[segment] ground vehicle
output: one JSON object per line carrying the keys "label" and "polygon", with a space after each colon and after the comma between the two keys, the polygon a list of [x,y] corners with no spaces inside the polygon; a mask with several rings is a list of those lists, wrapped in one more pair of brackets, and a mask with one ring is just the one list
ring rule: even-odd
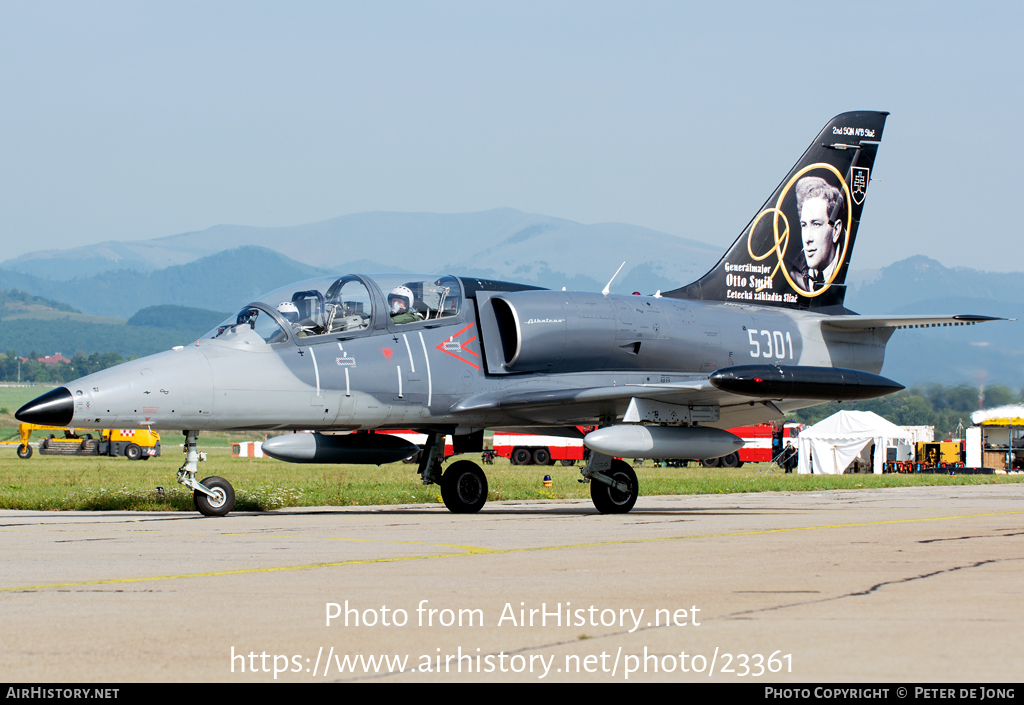
{"label": "ground vehicle", "polygon": [[932,468],[954,464],[963,463],[965,459],[964,442],[957,440],[947,440],[945,441],[921,442],[915,443],[915,457],[917,462]]}
{"label": "ground vehicle", "polygon": [[529,434],[495,432],[493,440],[493,448],[496,455],[508,458],[513,465],[553,465],[557,460],[566,467],[584,459],[585,448],[581,439]]}
{"label": "ground vehicle", "polygon": [[795,439],[804,425],[791,422],[785,423],[767,423],[750,426],[736,427],[729,429],[730,432],[742,438],[745,444],[735,455],[703,460],[702,464],[706,467],[739,467],[748,462],[769,462],[781,452],[788,440],[793,439],[795,446]]}
{"label": "ground vehicle", "polygon": [[60,431],[62,435],[51,434],[39,442],[39,452],[43,455],[94,455],[124,456],[131,460],[144,460],[161,454],[159,433],[144,429],[69,429],[63,427],[21,423],[19,427],[20,442],[17,452],[19,458],[26,459],[31,457],[33,450],[29,442],[32,431]]}

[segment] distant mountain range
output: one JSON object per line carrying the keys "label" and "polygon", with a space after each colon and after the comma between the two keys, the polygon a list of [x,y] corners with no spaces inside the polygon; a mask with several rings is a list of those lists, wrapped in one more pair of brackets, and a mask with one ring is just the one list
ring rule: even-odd
{"label": "distant mountain range", "polygon": [[[847,292],[846,307],[863,314],[948,314],[969,313],[1016,319],[1024,319],[1024,300],[1021,295],[1022,273],[996,273],[960,268],[950,269],[924,256],[913,256],[882,269],[876,278],[864,280]],[[987,323],[967,328],[953,328],[897,331],[887,346],[886,361],[881,373],[906,385],[936,383],[950,384],[965,383],[973,384],[1000,383],[1019,388],[1024,384],[1024,320]]]}
{"label": "distant mountain range", "polygon": [[249,246],[230,250],[205,257],[185,265],[177,265],[154,271],[110,270],[70,280],[55,280],[0,268],[0,289],[15,288],[58,301],[70,302],[85,313],[126,318],[146,307],[171,303],[182,306],[221,311],[231,311],[273,289],[292,282],[327,275],[332,272],[296,262],[276,252],[260,247]]}
{"label": "distant mountain range", "polygon": [[456,272],[475,276],[514,280],[547,287],[600,290],[624,260],[626,264],[616,284],[616,291],[670,288],[693,280],[713,265],[721,255],[725,242],[719,247],[632,225],[610,223],[589,225],[505,208],[475,213],[449,214],[372,212],[344,216],[314,224],[270,228],[230,225],[219,225],[200,231],[141,241],[109,242],[59,251],[34,252],[0,263],[0,270],[56,281],[91,278],[102,274],[135,270],[140,274],[188,264],[231,249],[248,246],[264,247],[317,271],[346,272]]}
{"label": "distant mountain range", "polygon": [[[87,315],[127,319],[143,308],[168,304],[210,311],[231,311],[270,290],[299,280],[348,272],[412,272],[461,274],[527,283],[547,287],[599,291],[625,259],[626,265],[612,287],[613,292],[668,290],[697,279],[719,259],[728,240],[720,248],[635,226],[615,224],[586,225],[510,209],[499,209],[480,213],[450,214],[364,213],[303,226],[272,228],[221,225],[202,231],[137,242],[113,242],[61,251],[34,253],[0,263],[0,289],[15,288],[73,306]],[[919,255],[874,272],[852,272],[845,305],[861,313],[973,313],[1020,319],[1024,310],[1019,290],[1024,275],[949,268]],[[1010,322],[955,329],[898,331],[889,344],[883,374],[905,384],[997,382],[1014,386],[1024,385],[1024,323]],[[146,332],[157,322],[166,329],[169,323],[151,315],[132,331],[82,334],[75,325],[59,327],[55,321],[6,320],[0,324],[0,350],[18,349],[34,340],[39,351],[73,353],[84,338],[115,347],[82,351],[145,354],[161,349],[163,337]],[[177,326],[178,337],[202,334],[198,324]],[[126,351],[115,346],[123,339]]]}

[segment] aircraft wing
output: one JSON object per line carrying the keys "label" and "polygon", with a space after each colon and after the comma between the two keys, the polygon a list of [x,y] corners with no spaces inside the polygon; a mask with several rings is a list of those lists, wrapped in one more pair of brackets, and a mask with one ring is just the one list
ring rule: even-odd
{"label": "aircraft wing", "polygon": [[877,328],[922,328],[952,326],[973,325],[977,323],[1007,319],[995,317],[976,315],[893,315],[879,316],[841,315],[831,316],[822,320],[822,326],[846,330],[863,330]]}
{"label": "aircraft wing", "polygon": [[757,400],[736,395],[717,388],[705,378],[681,383],[649,384],[625,384],[608,387],[539,389],[526,391],[507,390],[500,392],[474,395],[461,400],[452,407],[451,412],[457,414],[483,414],[494,413],[532,423],[563,426],[577,424],[588,425],[604,415],[622,417],[633,398],[653,400],[671,404],[699,407],[720,407],[721,420],[705,424],[710,426],[737,425],[765,421],[782,417],[783,413],[768,400]]}
{"label": "aircraft wing", "polygon": [[644,384],[626,384],[608,387],[542,389],[526,391],[506,391],[473,395],[455,404],[450,411],[454,413],[464,413],[497,410],[512,412],[551,407],[563,407],[568,405],[601,403],[622,400],[627,401],[633,397],[678,397],[685,399],[699,396],[701,392],[718,392],[707,378],[690,382],[654,385]]}

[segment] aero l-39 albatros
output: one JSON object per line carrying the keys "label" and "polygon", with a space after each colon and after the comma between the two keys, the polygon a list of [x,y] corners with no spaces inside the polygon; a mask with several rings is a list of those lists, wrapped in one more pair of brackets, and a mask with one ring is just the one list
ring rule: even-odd
{"label": "aero l-39 albatros", "polygon": [[636,474],[622,458],[715,458],[734,453],[743,441],[723,429],[783,418],[795,410],[825,401],[866,399],[894,392],[904,387],[879,375],[888,338],[899,328],[969,325],[994,318],[974,315],[861,316],[844,308],[845,280],[887,112],[842,113],[827,124],[718,263],[695,283],[651,296],[559,291],[459,276],[349,275],[301,282],[264,295],[194,343],[83,377],[29,402],[15,414],[20,421],[81,428],[138,427],[184,431],[186,459],[177,480],[192,489],[199,512],[225,516],[234,506],[234,488],[221,477],[197,480],[197,435],[204,430],[315,430],[269,438],[263,452],[281,460],[312,463],[384,463],[414,456],[420,447],[377,429],[415,429],[428,435],[417,468],[424,484],[439,483],[444,504],[453,512],[479,512],[487,498],[487,479],[478,464],[459,459],[442,472],[446,434],[452,435],[455,454],[482,451],[484,429],[526,430],[581,438],[592,454],[582,473],[600,513],[629,512],[639,493]]}

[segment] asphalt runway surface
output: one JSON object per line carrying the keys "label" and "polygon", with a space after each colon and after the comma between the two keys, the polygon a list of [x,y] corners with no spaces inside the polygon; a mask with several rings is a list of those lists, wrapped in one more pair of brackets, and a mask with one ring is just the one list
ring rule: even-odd
{"label": "asphalt runway surface", "polygon": [[629,515],[601,516],[585,501],[491,503],[478,515],[450,515],[441,505],[296,509],[215,519],[184,513],[0,511],[2,546],[0,670],[7,680],[23,682],[257,681],[278,682],[542,681],[864,682],[1019,681],[1024,673],[1019,648],[1024,619],[1021,591],[1024,562],[1024,484],[641,498]]}

